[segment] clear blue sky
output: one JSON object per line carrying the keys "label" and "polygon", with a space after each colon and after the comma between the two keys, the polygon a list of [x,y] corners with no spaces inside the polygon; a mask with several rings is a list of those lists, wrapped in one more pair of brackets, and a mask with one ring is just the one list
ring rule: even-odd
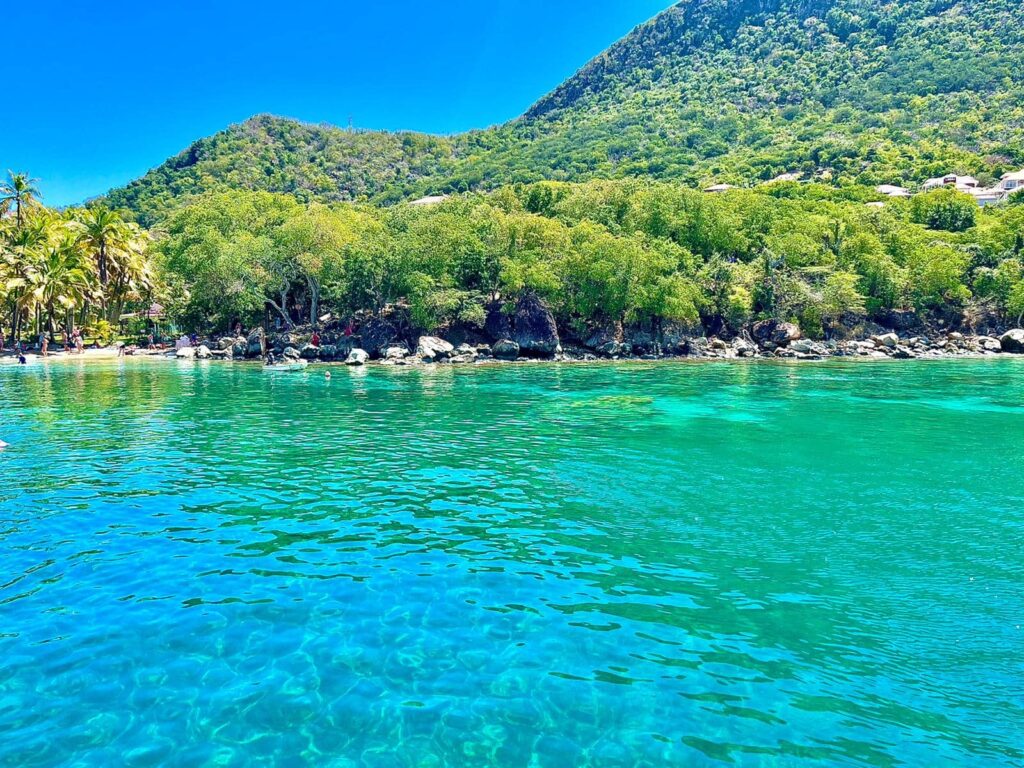
{"label": "clear blue sky", "polygon": [[2,13],[8,62],[4,86],[6,109],[0,125],[0,170],[26,171],[39,180],[45,202],[55,206],[79,202],[139,176],[199,138],[258,113],[268,112],[314,122],[347,123],[350,116],[357,127],[450,133],[487,126],[514,118],[614,41],[673,3],[669,0],[388,0],[289,2],[202,0],[85,3],[58,0],[7,4]]}

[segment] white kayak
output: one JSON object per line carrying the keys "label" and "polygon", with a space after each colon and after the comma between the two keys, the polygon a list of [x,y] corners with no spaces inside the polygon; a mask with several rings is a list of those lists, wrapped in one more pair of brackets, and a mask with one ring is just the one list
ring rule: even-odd
{"label": "white kayak", "polygon": [[265,365],[262,371],[270,373],[281,372],[285,373],[292,372],[296,372],[304,370],[308,367],[308,362],[300,360],[299,361],[276,363],[272,365]]}

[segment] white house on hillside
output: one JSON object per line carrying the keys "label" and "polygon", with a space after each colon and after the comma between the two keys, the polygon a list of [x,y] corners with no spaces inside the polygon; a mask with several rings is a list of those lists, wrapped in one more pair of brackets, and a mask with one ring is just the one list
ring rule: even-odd
{"label": "white house on hillside", "polygon": [[876,192],[887,196],[897,198],[908,197],[912,196],[909,190],[903,187],[886,184],[876,186]]}
{"label": "white house on hillside", "polygon": [[969,176],[959,176],[955,174],[948,174],[942,177],[933,178],[928,180],[922,184],[922,189],[926,191],[932,189],[945,186],[951,186],[960,191],[966,192],[979,186],[979,182],[976,178]]}
{"label": "white house on hillside", "polygon": [[998,184],[998,188],[1008,195],[1024,189],[1024,170],[1016,172],[1004,174]]}

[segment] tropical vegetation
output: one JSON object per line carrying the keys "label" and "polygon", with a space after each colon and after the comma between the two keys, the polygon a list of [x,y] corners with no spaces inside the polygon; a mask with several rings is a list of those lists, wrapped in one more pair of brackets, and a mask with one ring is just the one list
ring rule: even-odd
{"label": "tropical vegetation", "polygon": [[136,224],[101,205],[57,211],[40,204],[35,180],[22,173],[12,173],[0,187],[0,331],[7,329],[12,339],[45,332],[53,340],[58,332],[68,334],[75,327],[107,337],[128,305],[150,301],[158,284],[150,254],[150,235]]}

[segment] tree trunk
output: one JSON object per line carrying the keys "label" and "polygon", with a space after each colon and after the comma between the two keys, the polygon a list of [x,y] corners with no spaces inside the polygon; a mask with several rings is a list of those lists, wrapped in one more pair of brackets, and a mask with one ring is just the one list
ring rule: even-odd
{"label": "tree trunk", "polygon": [[310,322],[312,326],[316,327],[318,320],[318,313],[320,293],[320,286],[319,281],[312,277],[308,277],[307,280],[309,286],[310,296]]}

